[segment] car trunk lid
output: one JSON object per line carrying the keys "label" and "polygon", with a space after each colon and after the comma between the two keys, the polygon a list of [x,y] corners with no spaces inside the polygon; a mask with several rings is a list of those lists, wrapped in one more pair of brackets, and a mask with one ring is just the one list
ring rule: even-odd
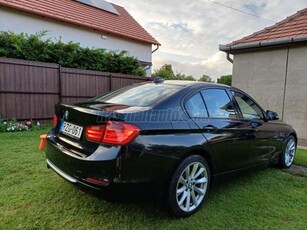
{"label": "car trunk lid", "polygon": [[[80,157],[87,157],[97,150],[101,142],[97,141],[89,141],[88,130],[89,127],[101,127],[104,129],[108,121],[112,121],[121,122],[125,120],[125,114],[134,111],[139,111],[143,108],[123,105],[109,104],[98,102],[85,102],[72,105],[59,104],[55,106],[55,114],[57,123],[54,129],[54,133],[57,144],[69,151]],[[98,129],[97,132],[101,132]]]}

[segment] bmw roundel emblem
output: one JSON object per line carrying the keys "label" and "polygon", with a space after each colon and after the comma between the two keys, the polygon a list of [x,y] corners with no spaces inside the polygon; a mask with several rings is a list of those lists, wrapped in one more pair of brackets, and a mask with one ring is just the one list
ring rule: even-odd
{"label": "bmw roundel emblem", "polygon": [[66,110],[64,114],[64,119],[67,120],[68,120],[69,116],[69,112]]}

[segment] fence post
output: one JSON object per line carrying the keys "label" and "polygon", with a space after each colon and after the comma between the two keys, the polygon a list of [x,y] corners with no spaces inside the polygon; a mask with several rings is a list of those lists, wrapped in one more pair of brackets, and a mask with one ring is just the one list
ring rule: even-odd
{"label": "fence post", "polygon": [[112,75],[110,72],[109,77],[109,91],[112,91],[112,87],[113,89],[112,84]]}
{"label": "fence post", "polygon": [[59,102],[62,103],[62,69],[61,65],[59,65],[59,69],[58,73],[59,77]]}

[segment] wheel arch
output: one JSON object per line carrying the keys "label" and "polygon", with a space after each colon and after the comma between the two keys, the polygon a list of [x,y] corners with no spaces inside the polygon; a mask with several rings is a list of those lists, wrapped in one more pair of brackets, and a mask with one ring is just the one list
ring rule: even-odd
{"label": "wheel arch", "polygon": [[[202,149],[200,146],[199,148],[195,148],[185,151],[178,161],[175,166],[171,168],[173,169],[169,171],[172,173],[170,173],[163,190],[163,194],[168,188],[168,186],[171,179],[172,178],[175,171],[182,161],[188,157],[194,155],[198,155],[204,158],[208,164],[210,171],[210,177],[211,181],[213,181],[215,174],[216,170],[212,154],[210,152],[208,148],[208,150]],[[212,186],[212,183],[211,184]]]}
{"label": "wheel arch", "polygon": [[182,158],[178,164],[178,165],[186,158],[193,155],[198,155],[204,158],[207,162],[209,166],[210,170],[211,178],[215,175],[215,166],[214,161],[212,155],[209,151],[202,149],[192,149],[194,150],[187,151]]}
{"label": "wheel arch", "polygon": [[[212,184],[212,180],[214,169],[213,161],[212,160],[212,156],[206,151],[202,149],[195,149],[186,152],[180,159],[177,166],[172,178],[171,178],[167,188],[166,192],[164,193],[169,210],[174,214],[179,217],[186,217],[191,215],[199,209],[205,200],[209,190]],[[178,194],[176,189],[177,189],[179,179],[186,167],[193,163],[197,159],[197,161],[204,163],[204,167],[209,167],[209,172],[210,177],[208,177],[208,181],[202,183],[208,183],[203,197],[201,199],[200,203],[196,204],[195,208],[191,210],[183,210],[178,203],[174,197],[174,194]],[[193,190],[191,186],[190,191]],[[187,186],[185,190],[188,190]]]}
{"label": "wheel arch", "polygon": [[296,147],[298,143],[298,138],[296,133],[294,132],[290,132],[288,136],[289,138],[289,136],[293,136],[295,139]]}

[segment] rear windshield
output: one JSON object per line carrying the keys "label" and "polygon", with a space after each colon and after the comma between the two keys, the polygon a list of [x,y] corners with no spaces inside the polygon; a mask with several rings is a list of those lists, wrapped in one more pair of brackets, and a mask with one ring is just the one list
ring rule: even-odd
{"label": "rear windshield", "polygon": [[106,102],[106,103],[126,105],[133,106],[139,106],[144,107],[152,105],[156,102],[173,94],[183,87],[182,86],[161,84],[147,83],[149,84],[138,85],[134,85],[123,88],[94,98],[95,101]]}

